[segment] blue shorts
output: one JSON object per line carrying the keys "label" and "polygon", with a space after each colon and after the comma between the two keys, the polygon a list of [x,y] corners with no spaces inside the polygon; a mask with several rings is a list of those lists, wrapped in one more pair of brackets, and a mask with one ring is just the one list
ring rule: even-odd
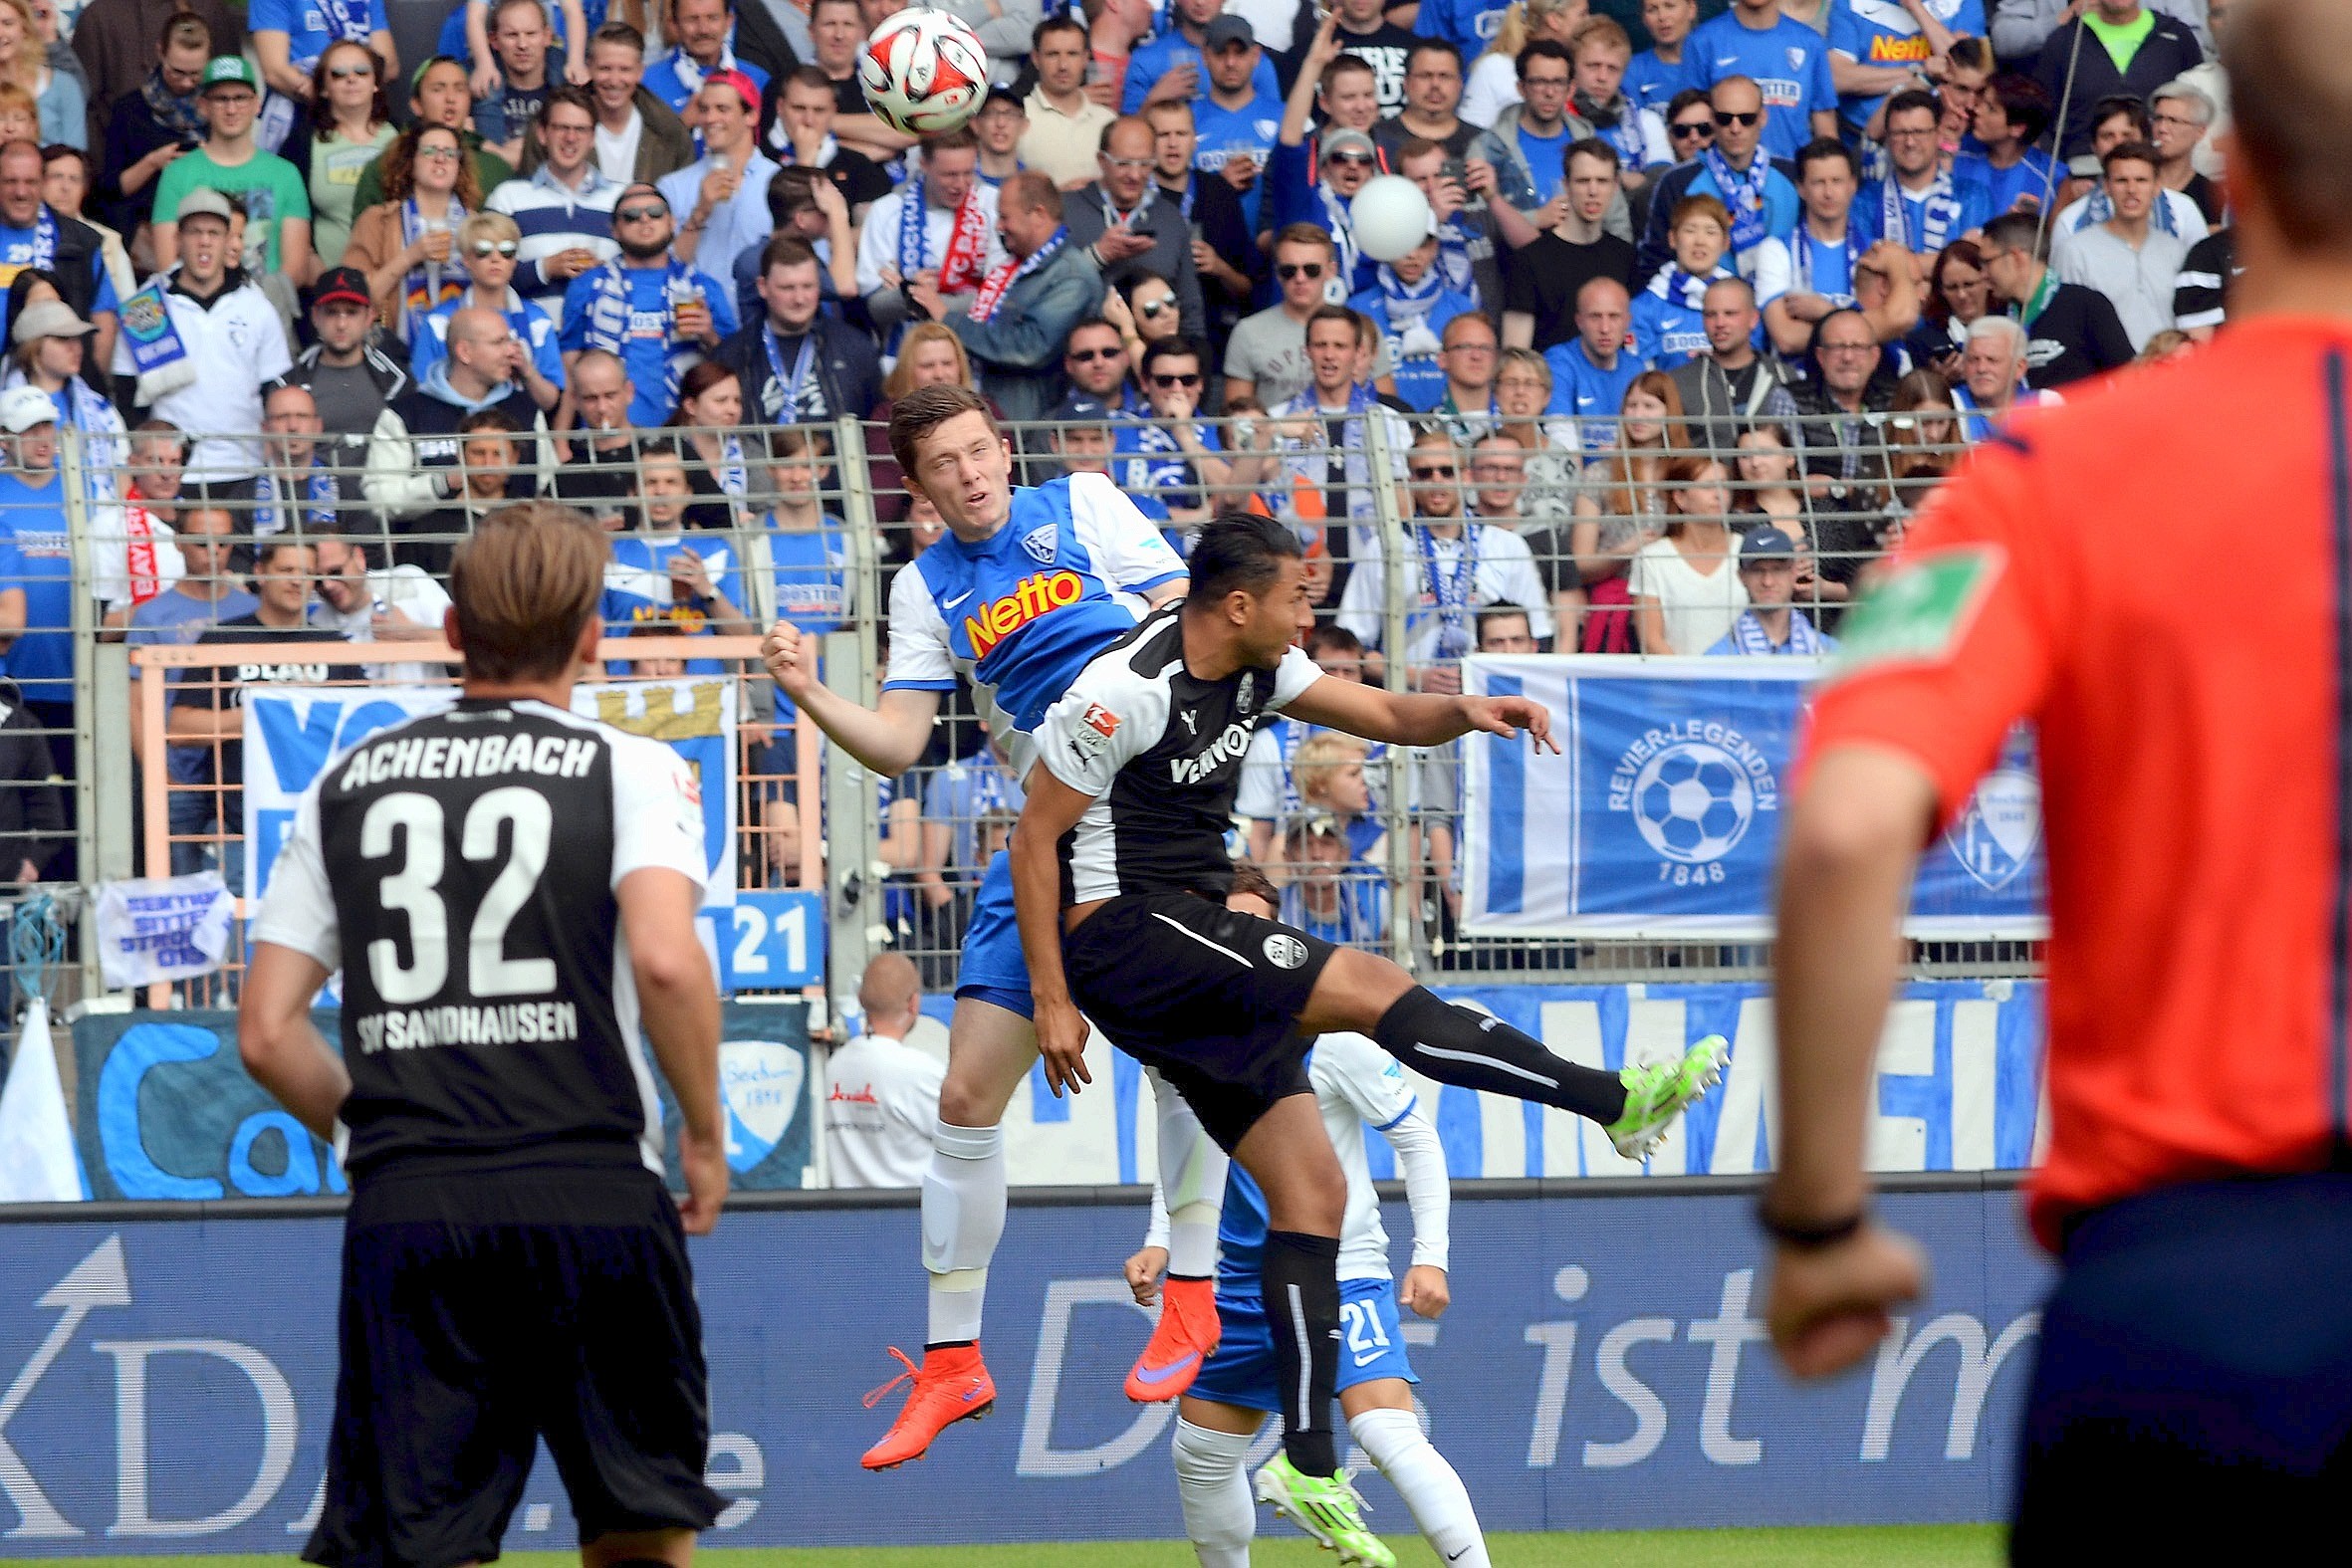
{"label": "blue shorts", "polygon": [[[1216,1296],[1221,1328],[1219,1344],[1188,1391],[1193,1396],[1225,1405],[1278,1414],[1288,1408],[1280,1389],[1271,1322],[1259,1294],[1237,1294],[1220,1288]],[[1341,1280],[1341,1336],[1336,1391],[1385,1378],[1417,1383],[1401,1331],[1394,1282],[1388,1279]]]}
{"label": "blue shorts", "polygon": [[986,1002],[1031,1018],[1035,1015],[1029,976],[1018,930],[1009,855],[1001,850],[992,857],[979,888],[963,943],[956,996]]}

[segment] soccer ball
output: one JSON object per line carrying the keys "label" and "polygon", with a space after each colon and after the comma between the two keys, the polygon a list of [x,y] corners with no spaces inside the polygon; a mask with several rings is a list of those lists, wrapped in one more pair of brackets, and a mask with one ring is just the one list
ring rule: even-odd
{"label": "soccer ball", "polygon": [[859,61],[859,78],[868,107],[881,120],[904,133],[923,137],[960,128],[977,113],[988,92],[987,55],[979,39],[961,19],[943,10],[912,8],[894,13],[872,32]]}
{"label": "soccer ball", "polygon": [[1650,848],[1670,859],[1692,865],[1716,860],[1730,851],[1743,837],[1755,812],[1755,789],[1738,763],[1726,750],[1704,742],[1685,742],[1657,754],[1638,772],[1632,791],[1636,825]]}

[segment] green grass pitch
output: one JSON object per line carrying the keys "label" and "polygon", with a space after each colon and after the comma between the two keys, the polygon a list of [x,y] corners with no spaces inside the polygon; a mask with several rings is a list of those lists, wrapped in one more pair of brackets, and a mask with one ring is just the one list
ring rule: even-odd
{"label": "green grass pitch", "polygon": [[[1788,1528],[1490,1535],[1490,1555],[1499,1568],[1583,1568],[1638,1563],[1644,1568],[1991,1568],[2002,1561],[2002,1532],[1996,1525]],[[1045,1543],[978,1547],[772,1549],[716,1549],[699,1554],[698,1561],[720,1568],[1189,1568],[1195,1558],[1181,1542]],[[224,1556],[51,1558],[74,1568],[286,1568],[290,1557]],[[1311,1568],[1334,1561],[1284,1525],[1259,1537],[1252,1559],[1261,1568]],[[1386,1536],[1401,1565],[1435,1564],[1436,1555],[1418,1537]],[[572,1554],[521,1551],[500,1559],[514,1568],[562,1568],[579,1560]]]}

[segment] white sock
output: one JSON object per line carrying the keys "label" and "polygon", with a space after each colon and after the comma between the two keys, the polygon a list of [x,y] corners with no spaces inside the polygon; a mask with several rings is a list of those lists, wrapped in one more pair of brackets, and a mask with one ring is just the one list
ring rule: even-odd
{"label": "white sock", "polygon": [[1350,1434],[1402,1496],[1423,1535],[1452,1568],[1490,1568],[1490,1562],[1472,1501],[1458,1473],[1426,1438],[1413,1411],[1376,1408],[1349,1419]]}
{"label": "white sock", "polygon": [[1243,1469],[1252,1435],[1220,1433],[1178,1418],[1172,1449],[1186,1530],[1202,1568],[1249,1568],[1256,1505]]}
{"label": "white sock", "polygon": [[929,1275],[927,1346],[977,1340],[981,1331],[988,1266],[1006,1226],[1007,1186],[1002,1127],[966,1128],[940,1121],[934,1127],[934,1157],[921,1189],[922,1258]]}
{"label": "white sock", "polygon": [[1158,1119],[1158,1159],[1162,1189],[1170,1216],[1169,1274],[1179,1276],[1208,1278],[1215,1269],[1222,1201],[1229,1169],[1228,1156],[1207,1135],[1179,1092],[1154,1069],[1147,1071],[1154,1090]]}

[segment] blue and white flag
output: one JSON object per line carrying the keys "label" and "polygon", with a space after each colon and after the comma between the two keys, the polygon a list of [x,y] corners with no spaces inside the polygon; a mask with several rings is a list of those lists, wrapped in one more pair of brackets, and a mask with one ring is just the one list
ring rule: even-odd
{"label": "blue and white flag", "polygon": [[121,301],[120,328],[137,379],[136,397],[141,404],[151,404],[163,395],[193,382],[197,371],[171,320],[164,297],[168,275],[160,275]]}
{"label": "blue and white flag", "polygon": [[[1768,937],[1783,788],[1809,687],[1820,667],[1811,660],[1625,659],[1602,656],[1478,656],[1465,661],[1467,689],[1484,695],[1526,695],[1548,708],[1564,757],[1537,756],[1527,742],[1475,736],[1465,741],[1463,932],[1471,936],[1758,939]],[[2045,935],[2038,782],[2027,743],[2014,737],[1958,821],[1923,857],[1905,930],[1916,938],[2030,938]]]}

